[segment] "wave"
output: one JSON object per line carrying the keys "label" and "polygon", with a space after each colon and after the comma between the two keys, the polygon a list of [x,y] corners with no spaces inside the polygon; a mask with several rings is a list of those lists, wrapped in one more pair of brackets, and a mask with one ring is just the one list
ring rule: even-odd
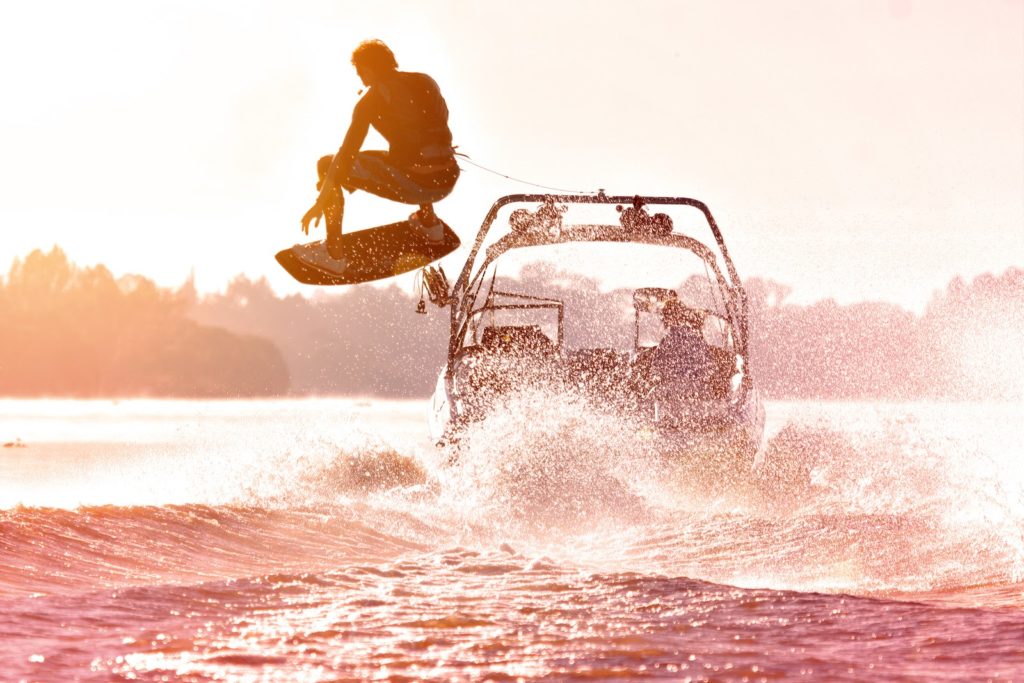
{"label": "wave", "polygon": [[137,584],[164,583],[190,583],[267,573],[313,571],[351,562],[375,562],[420,548],[414,541],[388,534],[375,519],[372,523],[360,520],[354,510],[338,506],[287,510],[249,507],[188,505],[127,507],[103,506],[67,510],[48,508],[21,508],[0,512],[0,594],[13,595],[89,590]]}
{"label": "wave", "polygon": [[[935,420],[904,417],[855,421],[840,409],[831,421],[793,411],[774,426],[759,468],[737,467],[726,478],[710,486],[693,462],[683,462],[639,426],[580,401],[528,395],[511,398],[506,410],[472,428],[455,454],[393,445],[380,435],[298,441],[259,457],[246,454],[195,467],[181,464],[207,462],[206,454],[179,455],[176,476],[200,502],[140,505],[89,505],[68,509],[25,505],[0,511],[0,595],[32,595],[160,583],[187,584],[241,577],[314,573],[390,561],[400,557],[436,558],[456,547],[487,553],[508,546],[525,557],[592,572],[634,572],[682,577],[752,588],[1019,602],[1024,570],[1024,477],[1009,465],[1016,451],[990,447],[1006,440],[997,434],[984,443],[967,434],[958,440],[936,435]],[[152,490],[171,465],[151,455],[116,476],[140,485],[149,476]],[[88,474],[76,486],[97,486],[99,474]]]}
{"label": "wave", "polygon": [[634,423],[578,401],[529,393],[512,398],[497,415],[470,430],[444,483],[453,510],[482,528],[481,539],[511,539],[557,559],[601,571],[643,570],[740,586],[882,595],[954,596],[959,593],[1020,602],[1020,585],[1024,578],[1024,473],[1017,462],[1018,450],[995,425],[971,422],[976,431],[950,435],[950,422],[925,412],[923,417],[885,408],[843,407],[805,415],[798,411],[776,424],[760,464],[754,469],[735,459],[709,464],[678,453]]}

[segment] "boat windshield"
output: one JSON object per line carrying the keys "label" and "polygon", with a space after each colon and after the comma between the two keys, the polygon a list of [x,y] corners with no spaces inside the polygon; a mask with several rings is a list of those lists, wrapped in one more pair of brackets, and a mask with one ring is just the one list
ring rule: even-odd
{"label": "boat windshield", "polygon": [[511,249],[497,257],[480,280],[462,345],[481,344],[486,328],[535,328],[561,351],[600,348],[632,353],[638,348],[639,325],[645,325],[644,336],[656,344],[665,331],[655,316],[640,316],[634,302],[634,292],[641,288],[655,288],[669,291],[687,306],[709,311],[707,341],[721,346],[729,335],[726,297],[712,269],[696,254],[686,249],[671,246],[628,242],[569,242]]}

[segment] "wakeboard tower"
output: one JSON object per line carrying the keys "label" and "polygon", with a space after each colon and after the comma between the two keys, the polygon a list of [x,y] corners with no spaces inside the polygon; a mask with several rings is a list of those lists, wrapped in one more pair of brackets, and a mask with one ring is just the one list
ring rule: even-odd
{"label": "wakeboard tower", "polygon": [[391,277],[422,268],[448,255],[460,246],[460,239],[447,224],[440,222],[440,229],[433,235],[429,235],[411,221],[407,220],[344,234],[341,238],[341,258],[332,258],[327,250],[325,240],[296,245],[278,252],[275,258],[288,273],[301,283],[315,285],[352,285]]}
{"label": "wakeboard tower", "polygon": [[[751,467],[762,455],[765,414],[750,366],[747,296],[717,223],[705,202],[685,197],[606,195],[603,190],[591,195],[518,194],[498,198],[484,219],[460,275],[450,288],[442,278],[423,277],[431,301],[450,310],[450,328],[447,361],[440,373],[431,405],[431,435],[440,444],[457,444],[468,427],[509,406],[504,398],[523,389],[542,388],[557,400],[568,394],[585,397],[672,444],[672,452],[695,454],[704,474],[729,471],[736,462]],[[676,343],[669,310],[680,308],[695,316],[704,351],[697,357]],[[600,264],[613,264],[617,285],[609,290],[582,288],[589,279],[597,283],[605,274]],[[529,267],[544,264],[572,264],[580,279],[565,276],[571,271]],[[694,357],[705,363],[699,376],[690,370]]]}

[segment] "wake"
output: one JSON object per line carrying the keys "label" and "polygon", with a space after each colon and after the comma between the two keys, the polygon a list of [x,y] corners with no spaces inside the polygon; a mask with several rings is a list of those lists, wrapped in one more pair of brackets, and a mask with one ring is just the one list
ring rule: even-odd
{"label": "wake", "polygon": [[286,572],[312,572],[462,549],[489,554],[505,551],[594,572],[631,572],[686,577],[738,586],[938,599],[1019,602],[1024,570],[1024,479],[1018,459],[1022,449],[1003,408],[976,406],[961,433],[950,436],[950,407],[908,405],[894,418],[866,405],[778,404],[761,461],[753,469],[718,453],[684,456],[639,424],[572,397],[533,393],[510,396],[492,417],[471,427],[455,449],[441,451],[397,428],[388,403],[363,426],[314,437],[281,429],[239,440],[236,432],[150,449],[112,467],[101,460],[72,481],[1,511],[0,593],[46,593],[149,582],[189,582]]}

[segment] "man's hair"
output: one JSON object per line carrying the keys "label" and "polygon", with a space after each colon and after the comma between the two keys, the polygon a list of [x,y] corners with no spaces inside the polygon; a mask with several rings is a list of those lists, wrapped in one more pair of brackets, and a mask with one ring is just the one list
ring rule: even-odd
{"label": "man's hair", "polygon": [[390,70],[397,69],[398,65],[393,53],[385,43],[377,39],[362,41],[353,52],[351,60],[354,67],[365,66],[378,70]]}

